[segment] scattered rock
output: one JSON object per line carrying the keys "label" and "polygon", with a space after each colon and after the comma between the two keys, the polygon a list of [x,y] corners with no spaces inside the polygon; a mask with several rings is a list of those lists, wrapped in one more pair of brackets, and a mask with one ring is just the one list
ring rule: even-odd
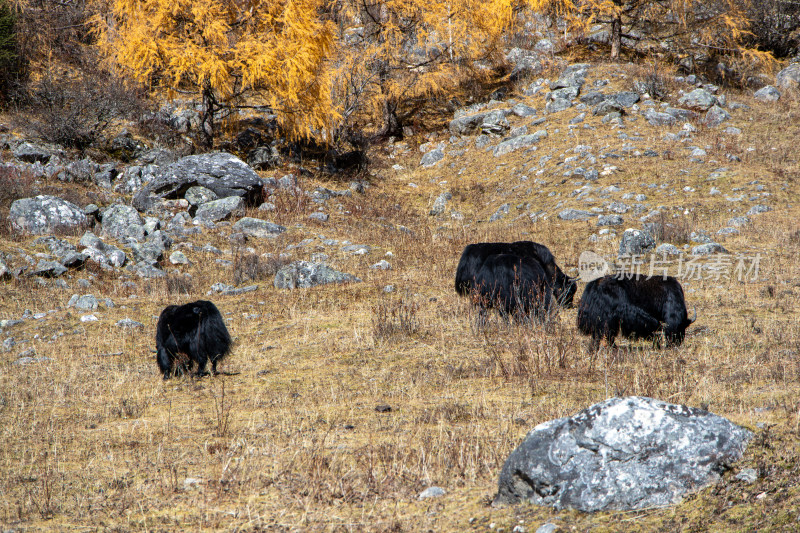
{"label": "scattered rock", "polygon": [[432,207],[429,213],[430,216],[435,216],[439,215],[443,213],[446,207],[448,201],[452,199],[452,195],[448,190],[438,195],[434,202]]}
{"label": "scattered rock", "polygon": [[198,207],[194,218],[202,222],[215,222],[229,218],[232,216],[240,216],[244,214],[244,201],[242,197],[236,196],[230,196],[223,198],[207,202],[202,204]]}
{"label": "scattered rock", "polygon": [[705,118],[703,119],[703,123],[708,127],[716,127],[723,123],[731,118],[730,114],[719,106],[715,105],[710,108],[706,114]]}
{"label": "scattered rock", "polygon": [[289,265],[285,266],[278,271],[275,277],[274,284],[276,288],[284,289],[307,288],[330,283],[355,282],[360,282],[361,279],[353,275],[337,271],[324,264],[318,263],[312,263],[305,261],[295,261]]}
{"label": "scattered rock", "polygon": [[781,95],[779,90],[773,86],[767,85],[758,90],[754,94],[754,98],[760,101],[765,102],[774,102],[780,99]]}
{"label": "scattered rock", "polygon": [[562,220],[587,220],[596,215],[593,213],[588,211],[571,208],[567,208],[558,213],[558,218]]}
{"label": "scattered rock", "polygon": [[80,295],[74,294],[70,299],[67,305],[68,308],[73,307],[79,310],[93,310],[99,308],[99,301],[94,295],[90,294]]}
{"label": "scattered rock", "polygon": [[717,98],[712,94],[706,90],[701,88],[698,88],[679,98],[678,102],[683,105],[691,109],[702,111],[707,111],[718,102]]}
{"label": "scattered rock", "polygon": [[664,243],[655,248],[655,253],[658,255],[673,256],[677,256],[681,254],[681,251],[674,245],[668,243]]}
{"label": "scattered rock", "polygon": [[766,205],[758,204],[750,208],[747,213],[747,216],[751,216],[768,212],[772,210],[772,208]]}
{"label": "scattered rock", "polygon": [[423,155],[420,162],[420,165],[427,168],[431,167],[440,162],[444,157],[444,150],[441,148],[437,148],[430,151]]}
{"label": "scattered rock", "polygon": [[676,504],[688,493],[718,481],[721,473],[740,459],[752,434],[727,420],[702,410],[641,397],[607,399],[571,417],[549,421],[535,427],[506,461],[500,475],[495,505],[514,504],[524,500],[536,505],[547,505],[560,509],[576,509],[584,512],[643,509]]}
{"label": "scattered rock", "polygon": [[622,225],[624,221],[622,216],[618,214],[610,214],[608,215],[599,215],[597,223],[598,226],[617,226]]}
{"label": "scattered rock", "polygon": [[422,500],[423,499],[434,498],[442,496],[447,492],[440,487],[436,486],[432,486],[427,488],[419,494],[418,499]]}
{"label": "scattered rock", "polygon": [[122,240],[129,238],[139,241],[143,240],[145,236],[144,221],[136,210],[130,206],[120,204],[116,204],[103,209],[101,215],[102,227],[99,235],[105,237],[110,237]]}
{"label": "scattered rock", "polygon": [[709,255],[718,253],[721,254],[728,254],[729,252],[721,245],[718,243],[712,242],[693,247],[691,251],[691,255],[699,256],[704,255]]}
{"label": "scattered rock", "polygon": [[544,138],[548,136],[546,130],[539,130],[533,134],[523,135],[508,139],[500,143],[495,147],[493,152],[495,157],[501,156],[519,149],[529,147],[536,144]]}
{"label": "scattered rock", "polygon": [[249,237],[262,238],[274,237],[286,231],[286,227],[264,220],[251,217],[243,217],[233,224],[233,230],[244,234]]}
{"label": "scattered rock", "polygon": [[33,275],[44,277],[53,278],[58,277],[66,273],[68,269],[58,262],[54,261],[43,260],[39,260],[33,272]]}
{"label": "scattered rock", "polygon": [[781,89],[789,89],[800,90],[800,63],[793,63],[781,70],[776,76],[776,85]]}
{"label": "scattered rock", "polygon": [[629,255],[642,255],[650,252],[655,249],[655,242],[652,236],[647,232],[643,230],[628,228],[623,234],[619,249],[618,255],[622,256]]}
{"label": "scattered rock", "polygon": [[117,327],[128,329],[132,329],[143,328],[145,325],[129,318],[125,318],[118,321],[116,324]]}

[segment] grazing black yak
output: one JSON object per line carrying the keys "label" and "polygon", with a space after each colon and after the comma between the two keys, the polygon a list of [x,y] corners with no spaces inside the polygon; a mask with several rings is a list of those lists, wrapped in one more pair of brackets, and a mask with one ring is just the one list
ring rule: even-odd
{"label": "grazing black yak", "polygon": [[534,259],[539,262],[546,274],[553,293],[558,303],[565,307],[572,307],[573,299],[577,286],[575,279],[566,276],[556,263],[555,258],[547,247],[541,244],[530,241],[518,241],[510,243],[475,243],[467,245],[462,253],[457,269],[455,279],[455,291],[461,295],[468,295],[474,287],[474,280],[479,270],[488,257],[499,254],[511,254],[521,257]]}
{"label": "grazing black yak", "polygon": [[515,314],[532,315],[542,317],[549,311],[551,303],[552,286],[545,270],[538,260],[528,257],[524,257],[513,254],[495,254],[489,256],[479,268],[473,279],[474,286],[472,290],[482,311],[489,308],[497,308],[504,316]]}
{"label": "grazing black yak", "polygon": [[227,355],[231,346],[231,338],[217,307],[210,301],[201,300],[179,306],[171,305],[163,310],[158,320],[156,336],[157,350],[157,363],[165,379],[189,372],[195,362],[198,366],[197,376],[207,375],[206,368],[207,362],[211,361],[213,375],[217,373],[216,368],[217,362]]}
{"label": "grazing black yak", "polygon": [[581,298],[577,316],[578,329],[584,334],[592,336],[591,349],[595,352],[599,346],[600,339],[605,338],[609,346],[613,346],[616,335],[620,332],[627,338],[655,338],[658,332],[663,331],[668,346],[678,346],[683,342],[686,328],[697,318],[688,319],[683,290],[679,282],[673,277],[639,277],[630,279],[611,276],[605,276],[588,283]]}

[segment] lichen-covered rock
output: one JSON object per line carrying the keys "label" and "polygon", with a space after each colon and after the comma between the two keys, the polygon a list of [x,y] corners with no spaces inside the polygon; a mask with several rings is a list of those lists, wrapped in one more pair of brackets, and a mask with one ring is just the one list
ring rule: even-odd
{"label": "lichen-covered rock", "polygon": [[32,275],[52,278],[60,276],[67,272],[67,268],[58,262],[40,259],[37,264]]}
{"label": "lichen-covered rock", "polygon": [[765,102],[774,102],[780,99],[781,95],[779,90],[773,86],[767,85],[758,90],[754,94],[754,98],[760,101]]}
{"label": "lichen-covered rock", "polygon": [[67,268],[78,268],[83,266],[88,256],[85,254],[78,252],[76,247],[70,243],[52,236],[48,236],[37,238],[33,243],[44,245],[48,248],[50,252],[56,256],[58,263]]}
{"label": "lichen-covered rock", "polygon": [[434,201],[433,205],[429,213],[430,216],[436,216],[442,214],[445,210],[447,204],[452,198],[452,193],[447,191],[438,195]]}
{"label": "lichen-covered rock", "polygon": [[238,196],[232,196],[207,202],[199,206],[195,214],[195,219],[213,222],[226,219],[234,215],[239,215],[244,214],[244,199]]}
{"label": "lichen-covered rock", "polygon": [[307,288],[330,283],[355,282],[360,282],[361,279],[353,275],[337,271],[324,264],[304,261],[295,261],[279,270],[275,276],[274,287],[282,289]]}
{"label": "lichen-covered rock", "polygon": [[654,126],[666,126],[675,124],[677,119],[671,114],[655,111],[651,109],[645,110],[644,116],[648,123]]}
{"label": "lichen-covered rock", "polygon": [[33,198],[20,199],[13,202],[10,209],[9,219],[14,230],[25,233],[34,234],[52,233],[55,229],[66,229],[77,228],[86,225],[86,217],[82,209],[72,203],[53,196],[41,195]]}
{"label": "lichen-covered rock", "polygon": [[286,231],[285,227],[265,220],[249,217],[244,217],[236,222],[233,226],[233,230],[244,234],[249,237],[263,238],[274,237]]}
{"label": "lichen-covered rock", "polygon": [[115,246],[105,243],[101,239],[91,232],[86,231],[78,243],[86,248],[81,251],[85,254],[92,260],[102,265],[120,267],[124,265],[127,259],[126,254],[120,249]]}
{"label": "lichen-covered rock", "polygon": [[130,206],[119,204],[115,204],[104,209],[101,214],[102,227],[100,235],[104,237],[111,237],[120,240],[131,238],[138,241],[143,240],[145,235],[144,222],[136,209]]}
{"label": "lichen-covered rock", "polygon": [[190,187],[199,185],[211,190],[221,198],[233,196],[241,197],[246,205],[256,205],[261,199],[263,182],[253,169],[234,155],[224,152],[187,156],[171,164],[160,168],[154,178],[134,197],[133,206],[142,211],[153,208],[158,200],[183,198],[185,193]]}
{"label": "lichen-covered rock", "polygon": [[558,218],[562,220],[566,220],[570,221],[575,220],[587,220],[595,215],[593,213],[588,211],[571,208],[567,208],[558,213]]}
{"label": "lichen-covered rock", "polygon": [[648,253],[655,249],[656,244],[652,236],[647,231],[629,228],[624,231],[620,244],[619,251],[619,256],[632,255],[640,255]]}
{"label": "lichen-covered rock", "polygon": [[717,104],[718,100],[715,96],[705,89],[698,88],[685,95],[678,100],[680,104],[695,110],[706,111],[716,104]]}
{"label": "lichen-covered rock", "polygon": [[703,119],[703,123],[708,127],[716,127],[723,123],[731,118],[731,116],[727,111],[716,105],[713,105],[708,111]]}
{"label": "lichen-covered rock", "polygon": [[726,419],[702,410],[643,397],[610,398],[573,416],[545,422],[534,428],[506,460],[500,475],[497,494],[494,501],[495,505],[514,504],[522,501],[564,509],[575,509],[586,512],[613,510],[630,510],[669,506],[678,503],[685,494],[698,490],[720,479],[720,474],[741,458],[752,433]]}
{"label": "lichen-covered rock", "polygon": [[800,90],[800,63],[793,63],[779,72],[776,76],[776,85],[782,89],[789,89]]}
{"label": "lichen-covered rock", "polygon": [[495,158],[517,150],[535,145],[548,135],[546,130],[540,130],[532,134],[522,135],[508,139],[498,144],[493,151]]}

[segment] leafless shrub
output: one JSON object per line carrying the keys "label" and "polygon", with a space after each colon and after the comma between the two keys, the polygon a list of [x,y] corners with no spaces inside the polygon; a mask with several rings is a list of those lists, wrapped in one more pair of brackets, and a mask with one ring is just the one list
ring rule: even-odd
{"label": "leafless shrub", "polygon": [[12,165],[0,165],[0,210],[6,211],[15,200],[30,197],[37,194],[35,180],[33,176],[29,171],[20,169]]}
{"label": "leafless shrub", "polygon": [[275,275],[279,269],[289,263],[288,259],[278,256],[269,256],[265,257],[250,253],[237,253],[234,258],[233,271],[233,283],[236,285],[249,281],[257,281],[266,279]]}
{"label": "leafless shrub", "polygon": [[167,294],[181,294],[188,295],[194,291],[194,283],[193,278],[187,274],[169,273],[164,278]]}
{"label": "leafless shrub", "polygon": [[140,93],[126,86],[121,80],[110,74],[99,70],[91,71],[86,70],[75,75],[52,68],[47,70],[37,82],[29,84],[26,102],[33,116],[30,126],[35,133],[47,141],[71,148],[84,149],[100,140],[107,129],[115,120],[132,116],[144,107]]}
{"label": "leafless shrub", "polygon": [[374,315],[373,320],[373,334],[376,339],[380,339],[387,340],[402,336],[412,336],[418,333],[422,327],[418,316],[419,308],[419,303],[409,301],[404,298],[399,301],[392,303],[381,302],[373,308]]}
{"label": "leafless shrub", "polygon": [[655,240],[661,242],[665,242],[677,245],[680,244],[686,244],[691,242],[691,234],[696,228],[696,221],[694,217],[689,217],[683,216],[669,219],[663,211],[656,221],[648,224],[647,228]]}

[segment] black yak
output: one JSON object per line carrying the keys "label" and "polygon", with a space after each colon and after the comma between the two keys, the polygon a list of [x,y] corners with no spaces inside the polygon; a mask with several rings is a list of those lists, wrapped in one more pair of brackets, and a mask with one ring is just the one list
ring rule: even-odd
{"label": "black yak", "polygon": [[455,281],[455,291],[461,295],[468,295],[474,288],[474,280],[479,270],[489,256],[500,254],[511,254],[521,257],[532,258],[539,262],[546,274],[554,296],[563,307],[572,307],[573,299],[577,286],[575,279],[566,276],[556,263],[554,256],[546,246],[532,241],[517,241],[510,243],[495,242],[489,243],[475,243],[467,245],[462,253],[456,272]]}
{"label": "black yak", "polygon": [[606,339],[609,346],[613,346],[615,338],[620,331],[625,338],[649,338],[658,341],[656,334],[663,331],[668,346],[678,346],[683,342],[686,328],[697,318],[688,319],[683,290],[679,282],[673,277],[647,277],[621,278],[613,276],[605,276],[588,283],[580,300],[577,317],[578,328],[582,333],[592,336],[591,349],[596,351],[602,338]]}
{"label": "black yak", "polygon": [[472,281],[474,285],[472,290],[482,311],[489,308],[497,308],[503,316],[514,314],[531,315],[542,317],[547,313],[551,304],[552,285],[546,272],[540,262],[533,258],[520,256],[513,254],[495,254],[489,256],[479,268]]}
{"label": "black yak", "polygon": [[190,371],[194,363],[198,364],[197,376],[207,375],[206,368],[207,362],[211,361],[213,375],[217,373],[216,365],[230,350],[232,341],[219,310],[211,301],[200,300],[180,306],[170,305],[163,310],[158,320],[156,336],[157,350],[157,362],[164,379],[168,379],[174,375],[179,375]]}

